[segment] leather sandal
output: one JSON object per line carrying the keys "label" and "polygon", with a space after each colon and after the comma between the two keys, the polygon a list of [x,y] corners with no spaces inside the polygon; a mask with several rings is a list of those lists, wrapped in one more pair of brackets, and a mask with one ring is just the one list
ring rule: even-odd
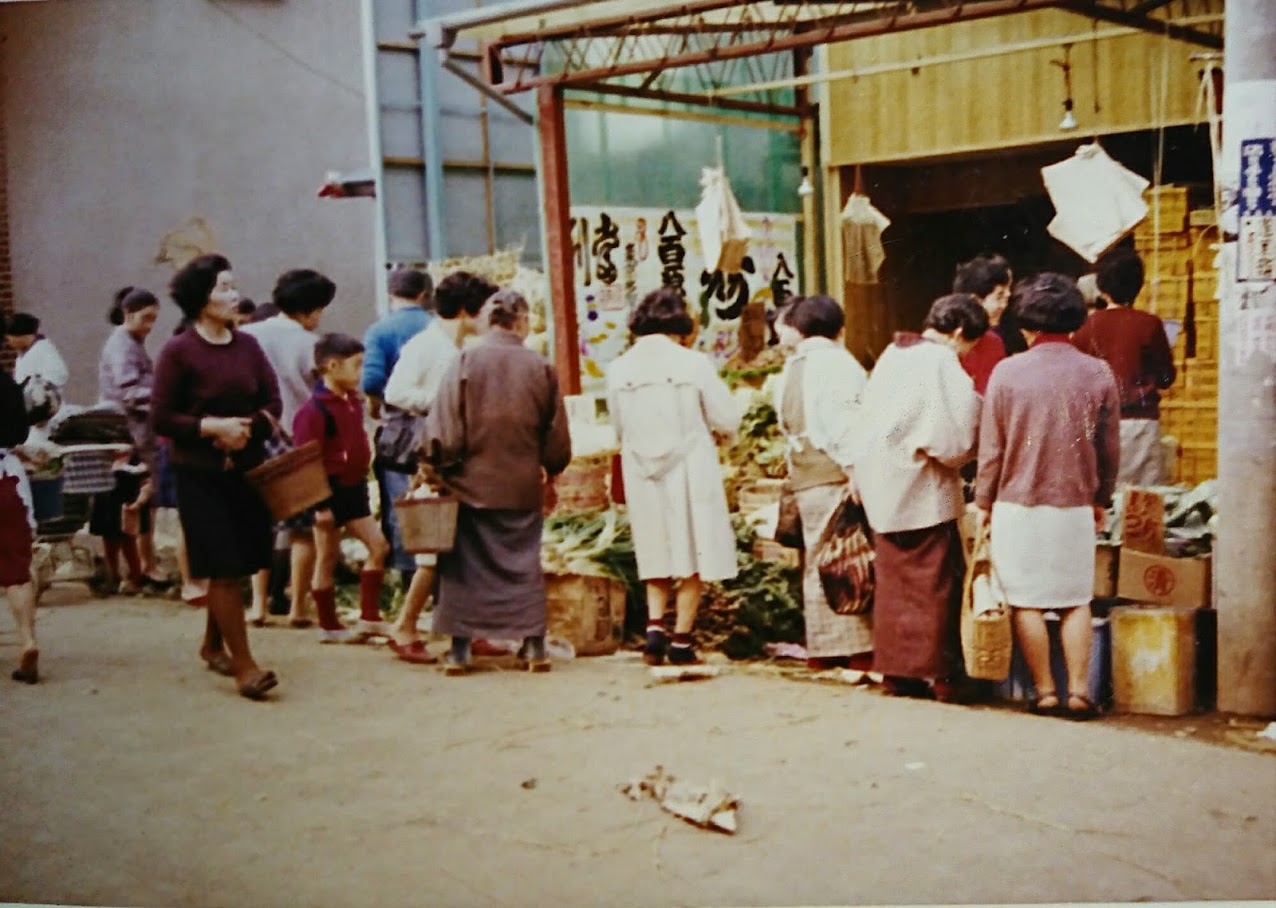
{"label": "leather sandal", "polygon": [[[1037,715],[1052,716],[1059,715],[1064,707],[1061,699],[1056,691],[1038,692],[1038,695],[1030,699],[1028,706],[1029,712]],[[1041,703],[1046,700],[1054,700],[1054,704],[1043,706]]]}
{"label": "leather sandal", "polygon": [[266,693],[278,685],[278,679],[273,671],[268,670],[260,672],[249,681],[238,685],[238,691],[240,695],[248,699],[259,701],[265,698]]}
{"label": "leather sandal", "polygon": [[[1088,696],[1083,694],[1070,693],[1067,698],[1067,706],[1061,714],[1075,721],[1086,721],[1097,717],[1099,713],[1098,708]],[[1072,703],[1079,701],[1082,705],[1081,709],[1073,708]]]}
{"label": "leather sandal", "polygon": [[39,652],[37,648],[21,653],[19,667],[11,673],[12,680],[29,684],[37,684],[39,679],[38,670],[38,660]]}

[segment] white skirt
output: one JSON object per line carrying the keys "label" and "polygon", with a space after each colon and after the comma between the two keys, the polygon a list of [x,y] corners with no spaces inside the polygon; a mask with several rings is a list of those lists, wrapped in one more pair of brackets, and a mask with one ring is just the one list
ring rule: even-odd
{"label": "white skirt", "polygon": [[1008,502],[994,502],[991,520],[991,553],[993,569],[1009,604],[1015,607],[1042,609],[1069,608],[1089,603],[1093,596],[1095,559],[1095,530],[1092,507],[1078,507],[1026,506]]}

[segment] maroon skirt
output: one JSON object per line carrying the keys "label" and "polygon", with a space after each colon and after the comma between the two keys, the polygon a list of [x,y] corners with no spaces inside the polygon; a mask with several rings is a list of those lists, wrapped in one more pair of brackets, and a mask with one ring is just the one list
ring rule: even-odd
{"label": "maroon skirt", "polygon": [[25,584],[31,579],[32,547],[34,541],[26,507],[18,491],[18,478],[11,475],[0,477],[0,588]]}
{"label": "maroon skirt", "polygon": [[884,675],[922,679],[951,679],[963,674],[959,624],[965,561],[956,521],[924,529],[894,533],[880,533],[875,537],[874,670]]}

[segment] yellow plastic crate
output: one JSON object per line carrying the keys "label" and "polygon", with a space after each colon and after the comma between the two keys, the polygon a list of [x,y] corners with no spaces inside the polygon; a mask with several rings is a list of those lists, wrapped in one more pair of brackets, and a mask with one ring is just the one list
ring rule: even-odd
{"label": "yellow plastic crate", "polygon": [[1159,210],[1159,225],[1162,233],[1185,231],[1188,226],[1188,192],[1186,187],[1165,186],[1145,191],[1144,198],[1150,209],[1146,218],[1136,229],[1136,235],[1139,230],[1151,231],[1157,222],[1157,214]]}
{"label": "yellow plastic crate", "polygon": [[1216,444],[1218,428],[1217,406],[1213,403],[1184,400],[1164,400],[1161,405],[1161,426],[1163,434],[1172,435],[1183,445],[1196,446],[1207,444]]}
{"label": "yellow plastic crate", "polygon": [[1191,300],[1198,304],[1197,313],[1199,317],[1200,313],[1199,303],[1215,303],[1218,298],[1218,272],[1212,271],[1195,271],[1192,276],[1190,295]]}
{"label": "yellow plastic crate", "polygon": [[1185,484],[1194,485],[1217,477],[1217,443],[1209,445],[1203,444],[1181,444],[1176,482]]}
{"label": "yellow plastic crate", "polygon": [[1151,276],[1146,282],[1136,306],[1164,318],[1185,318],[1189,292],[1189,278],[1185,276],[1173,277],[1161,277]]}

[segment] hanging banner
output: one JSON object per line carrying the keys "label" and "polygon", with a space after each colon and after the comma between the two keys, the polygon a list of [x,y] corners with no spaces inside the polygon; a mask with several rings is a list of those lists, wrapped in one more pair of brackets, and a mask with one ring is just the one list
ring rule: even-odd
{"label": "hanging banner", "polygon": [[1276,138],[1243,140],[1241,144],[1241,179],[1239,195],[1239,240],[1237,280],[1241,282],[1276,282]]}
{"label": "hanging banner", "polygon": [[740,317],[749,302],[763,302],[769,311],[776,301],[798,293],[797,218],[792,214],[744,213],[752,235],[740,274],[706,272],[694,210],[674,209],[572,206],[575,288],[579,321],[582,393],[595,394],[605,391],[605,369],[625,348],[628,341],[628,320],[632,310],[646,293],[667,285],[682,289],[700,328],[696,347],[711,356],[720,367],[738,352]]}

